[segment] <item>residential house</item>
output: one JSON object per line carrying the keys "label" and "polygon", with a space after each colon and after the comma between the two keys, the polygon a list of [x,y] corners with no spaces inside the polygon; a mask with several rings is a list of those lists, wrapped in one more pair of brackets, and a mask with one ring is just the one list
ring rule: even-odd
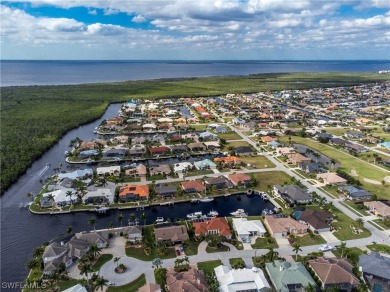
{"label": "residential house", "polygon": [[191,150],[189,151],[203,151],[207,150],[207,148],[204,144],[199,142],[194,142],[196,143],[190,143],[186,146]]}
{"label": "residential house", "polygon": [[326,171],[320,164],[312,162],[304,162],[299,165],[300,170],[304,172],[304,173],[311,174],[316,174],[324,172],[324,170]]}
{"label": "residential house", "polygon": [[321,232],[325,232],[330,231],[330,227],[329,222],[333,221],[333,215],[329,212],[324,210],[316,211],[318,210],[308,209],[300,210],[300,209],[295,211],[292,215],[295,219],[302,223],[307,224],[312,231]]}
{"label": "residential house", "polygon": [[297,153],[293,153],[291,154],[287,154],[288,160],[287,162],[291,164],[298,165],[305,162],[311,162],[311,159],[302,155],[303,154]]}
{"label": "residential house", "polygon": [[194,165],[190,162],[181,162],[173,165],[174,173],[177,174],[182,173],[186,173],[188,171],[193,169],[194,167]]}
{"label": "residential house", "polygon": [[195,222],[194,221],[193,226],[195,230],[195,235],[197,236],[204,235],[214,235],[218,234],[227,238],[228,239],[230,239],[232,235],[230,229],[229,225],[225,217],[219,217],[217,218],[212,218],[208,220],[201,222]]}
{"label": "residential house", "polygon": [[369,149],[361,145],[355,144],[346,144],[345,147],[345,149],[353,152],[359,153],[368,152],[369,150]]}
{"label": "residential house", "polygon": [[347,183],[347,180],[341,177],[335,173],[333,172],[327,172],[325,173],[317,174],[317,179],[322,180],[327,185],[342,185]]}
{"label": "residential house", "polygon": [[248,268],[240,269],[230,269],[226,266],[222,265],[214,268],[216,278],[219,284],[219,291],[222,292],[254,291],[259,292],[263,292],[272,291],[272,290],[262,270],[257,268],[247,269]]}
{"label": "residential house", "polygon": [[88,291],[85,287],[80,284],[76,284],[78,285],[75,285],[67,289],[63,290],[63,292],[86,292]]}
{"label": "residential house", "polygon": [[370,144],[378,144],[381,140],[378,138],[369,136],[367,137],[363,137],[365,138],[360,139],[360,141]]}
{"label": "residential house", "polygon": [[222,176],[217,176],[219,177],[209,177],[204,179],[205,184],[215,188],[218,189],[232,188],[233,186],[233,185],[226,177]]}
{"label": "residential house", "polygon": [[119,198],[122,201],[146,200],[148,200],[149,196],[149,186],[147,185],[138,185],[130,184],[120,187]]}
{"label": "residential house", "polygon": [[170,152],[170,148],[166,146],[159,146],[157,147],[150,147],[149,150],[150,153],[155,156],[158,155],[164,155],[169,153]]}
{"label": "residential house", "polygon": [[276,152],[281,155],[286,156],[290,154],[294,154],[296,152],[294,148],[290,147],[280,147],[276,149]]}
{"label": "residential house", "polygon": [[209,159],[205,159],[203,160],[194,162],[194,165],[196,169],[202,171],[202,170],[215,169],[217,168],[217,165]]}
{"label": "residential house", "polygon": [[173,292],[205,292],[209,291],[207,281],[203,272],[203,271],[196,269],[192,267],[190,270],[182,272],[174,272],[173,268],[169,268],[167,273],[166,280],[166,284],[168,291]]}
{"label": "residential house", "polygon": [[139,226],[128,226],[124,228],[122,232],[125,234],[127,234],[127,239],[132,242],[139,241],[143,240],[142,239],[142,228]]}
{"label": "residential house", "polygon": [[145,137],[135,137],[131,139],[131,144],[135,145],[137,144],[141,144],[145,143],[146,139]]}
{"label": "residential house", "polygon": [[363,273],[363,277],[365,281],[368,285],[371,291],[390,292],[390,258],[375,252],[370,253],[372,254],[363,254],[359,256],[359,270]]}
{"label": "residential house", "polygon": [[218,138],[218,136],[217,135],[207,131],[201,133],[200,132],[199,137],[206,140],[217,140]]}
{"label": "residential house", "polygon": [[315,137],[317,140],[320,139],[329,140],[333,138],[333,135],[332,134],[324,133],[318,133],[318,131],[315,135]]}
{"label": "residential house", "polygon": [[126,154],[127,150],[122,148],[117,148],[119,149],[113,148],[115,149],[110,149],[103,152],[103,157],[108,158],[123,158]]}
{"label": "residential house", "polygon": [[182,243],[183,242],[187,240],[189,240],[189,238],[186,227],[183,225],[179,225],[175,226],[163,227],[154,229],[155,241],[168,241],[172,244]]}
{"label": "residential house", "polygon": [[267,145],[268,146],[274,149],[275,151],[280,145],[280,143],[276,141],[270,141],[272,142],[268,142]]}
{"label": "residential house", "polygon": [[48,275],[54,271],[59,267],[61,263],[64,263],[67,269],[73,263],[73,259],[69,254],[69,249],[67,245],[63,242],[59,243],[57,242],[53,242],[45,247],[44,252],[42,256],[43,266],[43,274]]}
{"label": "residential house", "polygon": [[247,122],[243,119],[239,118],[233,118],[232,121],[233,124],[238,125],[243,125]]}
{"label": "residential house", "polygon": [[255,151],[249,146],[237,146],[239,147],[234,147],[232,150],[236,156],[240,156],[255,155]]}
{"label": "residential house", "polygon": [[171,150],[171,152],[175,154],[180,153],[187,152],[188,150],[186,145],[182,144],[177,144],[175,145],[169,145],[169,147]]}
{"label": "residential house", "polygon": [[154,166],[149,168],[149,172],[150,176],[161,175],[169,175],[172,171],[169,165],[160,165],[158,166]]}
{"label": "residential house", "polygon": [[279,196],[283,199],[291,204],[307,204],[311,202],[312,200],[312,196],[305,191],[305,190],[298,186],[294,185],[288,185],[284,186],[276,185],[274,187],[274,194]]}
{"label": "residential house", "polygon": [[266,271],[268,274],[273,285],[278,292],[287,292],[304,291],[304,287],[308,286],[310,284],[315,287],[317,285],[305,267],[301,262],[289,262],[277,260],[270,263],[266,263],[265,266]]}
{"label": "residential house", "polygon": [[371,193],[359,187],[352,186],[350,185],[346,185],[348,186],[344,186],[338,187],[338,191],[344,193],[349,199],[354,200],[361,200],[370,199],[372,195]]}
{"label": "residential house", "polygon": [[98,167],[96,170],[97,175],[100,176],[119,176],[121,171],[121,167],[119,166],[109,166],[107,167]]}
{"label": "residential house", "polygon": [[263,136],[262,138],[261,136],[261,141],[264,143],[268,143],[274,141],[278,140],[276,139],[278,138],[274,138],[269,136]]}
{"label": "residential house", "polygon": [[220,143],[217,141],[208,141],[204,142],[204,143],[208,150],[216,150],[220,149]]}
{"label": "residential house", "polygon": [[137,292],[160,292],[162,291],[160,285],[153,283],[148,283],[143,286],[139,288]]}
{"label": "residential house", "polygon": [[90,158],[90,157],[99,155],[99,152],[100,151],[92,149],[94,150],[88,150],[80,151],[78,155],[79,160],[80,159],[83,159]]}
{"label": "residential house", "polygon": [[319,257],[319,258],[307,261],[310,267],[322,283],[322,288],[326,291],[335,287],[342,291],[349,292],[354,291],[360,283],[359,279],[352,273],[353,265],[345,259]]}
{"label": "residential house", "polygon": [[246,187],[251,184],[252,179],[251,178],[251,177],[245,174],[241,173],[235,173],[227,175],[227,178],[232,182],[234,186],[244,186]]}
{"label": "residential house", "polygon": [[147,170],[146,166],[142,164],[138,164],[135,168],[131,169],[127,169],[125,172],[125,175],[128,176],[138,177],[142,179],[142,178],[146,178]]}
{"label": "residential house", "polygon": [[241,161],[239,157],[235,156],[230,156],[226,157],[218,157],[214,158],[214,162],[220,162],[225,166],[229,167],[230,168],[234,166],[242,164],[241,163]]}
{"label": "residential house", "polygon": [[[51,192],[49,192],[42,194],[42,196],[40,200],[40,204],[41,208],[46,208],[51,207],[56,205],[59,206],[65,206],[70,205],[72,200],[72,203],[77,203],[77,192],[73,189],[69,189],[65,188],[63,189],[55,190]],[[70,196],[68,196],[68,192],[72,192]]]}
{"label": "residential house", "polygon": [[89,168],[81,170],[79,169],[72,172],[63,173],[59,173],[58,176],[59,179],[63,179],[68,178],[72,180],[78,179],[79,178],[83,178],[88,176],[92,176],[93,172],[93,170]]}
{"label": "residential house", "polygon": [[132,146],[129,150],[129,155],[136,156],[141,156],[147,153],[147,150],[145,145],[141,144],[134,144],[136,145],[132,145]]}
{"label": "residential house", "polygon": [[233,218],[232,220],[233,224],[233,228],[236,232],[238,237],[244,240],[254,236],[259,237],[263,237],[267,231],[263,225],[260,220],[247,220],[247,218]]}
{"label": "residential house", "polygon": [[351,132],[349,131],[345,133],[344,136],[351,139],[360,139],[364,137],[364,134],[355,132]]}
{"label": "residential house", "polygon": [[385,219],[390,218],[390,206],[387,204],[383,202],[379,201],[368,201],[370,202],[366,202],[362,203],[367,207],[370,212]]}
{"label": "residential house", "polygon": [[89,245],[96,244],[96,245],[98,248],[102,248],[106,247],[107,243],[108,243],[107,239],[98,232],[78,232],[80,233],[75,233],[74,239],[81,240],[88,243]]}
{"label": "residential house", "polygon": [[308,226],[297,221],[289,217],[281,215],[266,215],[264,221],[264,222],[271,235],[277,238],[281,238],[291,234],[297,235],[298,234],[303,234],[307,233]]}
{"label": "residential house", "polygon": [[348,141],[340,138],[333,138],[330,140],[330,144],[337,146],[343,146],[351,142]]}
{"label": "residential house", "polygon": [[114,201],[114,195],[110,189],[106,189],[102,188],[104,189],[99,189],[92,191],[90,191],[82,197],[82,201],[86,204],[112,204]]}
{"label": "residential house", "polygon": [[163,197],[173,196],[177,194],[177,189],[176,185],[162,184],[156,184],[156,185],[155,189],[157,194]]}
{"label": "residential house", "polygon": [[192,180],[190,181],[185,181],[181,182],[181,186],[183,189],[185,193],[191,193],[189,194],[197,193],[201,193],[205,191],[206,189],[205,185],[204,185],[202,180]]}

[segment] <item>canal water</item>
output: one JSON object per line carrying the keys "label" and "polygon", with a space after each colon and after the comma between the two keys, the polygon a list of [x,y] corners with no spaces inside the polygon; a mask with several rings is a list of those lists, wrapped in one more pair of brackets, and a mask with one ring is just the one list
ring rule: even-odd
{"label": "canal water", "polygon": [[[8,282],[23,281],[28,273],[26,263],[32,256],[33,249],[37,246],[66,232],[67,226],[72,226],[74,232],[92,229],[88,225],[88,219],[96,214],[88,212],[58,215],[33,215],[28,210],[19,208],[19,204],[28,202],[27,192],[39,193],[42,186],[39,180],[44,180],[54,174],[53,168],[58,167],[60,163],[64,164],[63,170],[66,170],[64,159],[64,152],[68,149],[69,141],[77,137],[83,140],[90,140],[97,137],[92,131],[104,119],[116,116],[121,106],[120,104],[114,104],[109,107],[101,118],[94,122],[77,128],[69,132],[29,168],[25,174],[0,198],[1,210],[1,282]],[[216,198],[213,202],[196,204],[186,203],[176,204],[172,206],[160,206],[153,208],[145,208],[148,223],[153,222],[158,217],[170,218],[172,220],[180,218],[185,218],[187,214],[197,211],[207,213],[212,210],[217,210],[222,217],[239,208],[243,209],[251,215],[259,215],[264,208],[272,209],[272,205],[268,202],[264,202],[259,196],[233,195],[226,198],[222,197]],[[125,216],[124,224],[133,212],[139,217],[139,212],[132,210],[111,210],[108,214],[97,216],[97,223],[96,228],[106,228],[111,221],[117,226],[116,217],[120,212]]]}

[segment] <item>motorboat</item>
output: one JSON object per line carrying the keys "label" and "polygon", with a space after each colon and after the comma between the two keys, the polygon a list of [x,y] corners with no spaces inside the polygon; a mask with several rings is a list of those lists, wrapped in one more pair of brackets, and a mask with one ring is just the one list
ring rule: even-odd
{"label": "motorboat", "polygon": [[101,206],[97,206],[95,209],[96,212],[99,213],[105,213],[110,209],[109,207]]}
{"label": "motorboat", "polygon": [[199,199],[191,199],[191,203],[199,203]]}
{"label": "motorboat", "polygon": [[164,222],[164,218],[162,217],[157,217],[155,221],[157,223],[163,223]]}
{"label": "motorboat", "polygon": [[219,214],[217,211],[213,210],[211,210],[208,214],[209,217],[217,217]]}
{"label": "motorboat", "polygon": [[198,201],[203,202],[210,202],[214,200],[214,198],[206,197],[202,198]]}
{"label": "motorboat", "polygon": [[245,213],[244,209],[236,209],[238,210],[230,213],[230,214],[235,217],[245,217],[249,216]]}
{"label": "motorboat", "polygon": [[188,214],[187,217],[189,219],[197,219],[203,217],[203,213],[200,211],[198,212],[196,212]]}
{"label": "motorboat", "polygon": [[269,198],[267,194],[265,193],[262,194],[262,199],[265,201],[269,201]]}
{"label": "motorboat", "polygon": [[246,191],[247,196],[248,195],[251,195],[255,192],[251,189],[250,189]]}

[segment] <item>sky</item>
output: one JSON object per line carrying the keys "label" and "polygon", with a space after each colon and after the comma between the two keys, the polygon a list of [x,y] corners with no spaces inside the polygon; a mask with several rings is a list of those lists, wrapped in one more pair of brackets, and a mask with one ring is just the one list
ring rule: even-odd
{"label": "sky", "polygon": [[1,59],[44,60],[177,60],[341,60],[390,59],[390,0],[132,0],[35,0],[23,1],[1,1]]}

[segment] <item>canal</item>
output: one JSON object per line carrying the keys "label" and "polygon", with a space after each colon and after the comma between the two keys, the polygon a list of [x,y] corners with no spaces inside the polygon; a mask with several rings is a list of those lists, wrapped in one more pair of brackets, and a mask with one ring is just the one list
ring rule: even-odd
{"label": "canal", "polygon": [[[94,128],[103,120],[117,115],[121,105],[114,104],[109,107],[101,118],[94,122],[77,128],[69,132],[39,159],[33,163],[27,171],[0,199],[1,209],[1,282],[8,282],[23,281],[28,273],[26,263],[32,256],[33,249],[47,241],[65,233],[68,226],[72,226],[74,232],[89,230],[88,219],[93,216],[97,216],[97,223],[96,228],[106,228],[111,221],[117,227],[116,217],[120,212],[125,216],[124,225],[133,211],[136,216],[140,216],[140,211],[132,210],[112,210],[105,215],[97,215],[91,212],[86,212],[58,215],[33,215],[28,210],[19,208],[20,203],[28,202],[27,192],[39,193],[42,186],[40,180],[44,180],[54,174],[53,168],[58,167],[60,163],[64,164],[63,170],[66,170],[64,159],[64,152],[68,149],[69,141],[77,137],[83,140],[89,140],[97,137],[93,132]],[[259,215],[264,208],[273,209],[272,203],[262,201],[260,196],[233,195],[229,197],[220,197],[211,202],[195,204],[189,203],[178,203],[173,206],[162,206],[145,208],[147,223],[151,223],[158,217],[170,218],[172,221],[179,218],[185,218],[187,214],[197,211],[201,211],[205,214],[212,210],[218,211],[220,216],[225,216],[239,208],[243,209],[250,215]]]}

